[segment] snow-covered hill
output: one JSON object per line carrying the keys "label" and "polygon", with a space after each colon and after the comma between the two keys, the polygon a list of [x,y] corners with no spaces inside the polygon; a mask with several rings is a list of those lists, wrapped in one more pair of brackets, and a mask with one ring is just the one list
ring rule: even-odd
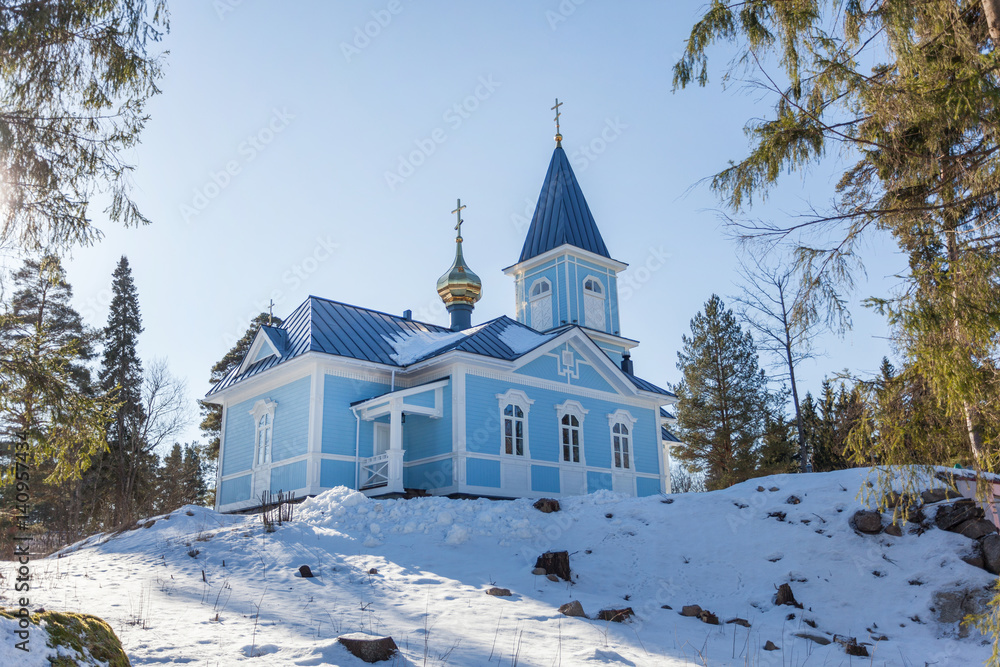
{"label": "snow-covered hill", "polygon": [[[394,664],[407,665],[746,665],[980,665],[991,653],[983,637],[957,638],[957,627],[936,622],[935,592],[986,588],[996,577],[959,559],[974,543],[965,537],[933,528],[918,534],[913,523],[900,536],[859,534],[850,525],[867,472],[856,470],[835,473],[779,476],[754,480],[720,492],[629,500],[608,492],[561,500],[562,512],[542,514],[528,501],[453,500],[438,498],[378,501],[338,488],[296,507],[294,521],[265,534],[259,517],[229,516],[190,506],[120,535],[98,535],[34,565],[34,602],[47,608],[90,612],[110,622],[135,665],[162,663],[288,665],[364,665],[334,641],[338,635],[358,631],[392,635],[402,652]],[[548,550],[569,551],[573,583],[531,574],[537,557]],[[623,624],[563,616],[558,607],[577,599],[592,618],[602,609],[632,607],[635,617]],[[855,637],[873,657],[851,657],[837,641],[824,646],[798,633],[829,641],[836,635]],[[684,605],[696,604],[718,615],[720,626],[678,614]],[[789,583],[802,609],[774,604],[777,585]],[[484,594],[493,585],[511,589],[511,598]],[[12,562],[1,563],[5,582],[11,582]],[[308,565],[316,577],[299,577],[299,566]],[[0,605],[13,603],[9,587]],[[725,621],[745,618],[750,627]],[[763,650],[769,640],[780,650]]]}

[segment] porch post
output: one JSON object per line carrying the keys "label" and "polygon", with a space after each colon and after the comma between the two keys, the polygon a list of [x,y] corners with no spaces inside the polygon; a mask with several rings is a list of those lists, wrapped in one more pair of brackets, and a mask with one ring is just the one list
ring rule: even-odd
{"label": "porch post", "polygon": [[390,400],[390,446],[388,452],[388,492],[404,493],[403,480],[403,464],[404,450],[402,449],[403,437],[402,408],[404,400],[400,397],[395,397]]}

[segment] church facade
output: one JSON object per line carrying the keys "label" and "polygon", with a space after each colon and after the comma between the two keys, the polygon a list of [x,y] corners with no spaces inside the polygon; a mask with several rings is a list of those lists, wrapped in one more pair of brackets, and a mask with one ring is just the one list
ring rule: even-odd
{"label": "church facade", "polygon": [[668,407],[676,401],[672,393],[634,375],[630,351],[639,343],[620,335],[617,277],[628,265],[611,258],[557,135],[557,142],[519,260],[503,271],[514,280],[516,319],[505,316],[473,326],[472,314],[483,284],[464,261],[459,201],[455,261],[436,286],[451,316],[450,328],[416,321],[408,313],[394,315],[311,296],[278,327],[261,326],[244,360],[210,391],[205,400],[223,407],[216,510],[239,511],[259,506],[262,492],[291,492],[302,498],[342,484],[371,496],[403,494],[407,491],[506,498],[578,495],[604,489],[640,496],[669,492]]}

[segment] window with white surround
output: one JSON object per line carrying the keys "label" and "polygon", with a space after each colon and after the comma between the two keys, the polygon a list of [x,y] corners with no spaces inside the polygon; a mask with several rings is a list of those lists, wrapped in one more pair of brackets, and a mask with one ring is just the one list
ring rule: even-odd
{"label": "window with white surround", "polygon": [[258,466],[272,463],[273,430],[274,410],[277,403],[268,399],[257,401],[250,413],[253,417],[255,426],[255,447],[254,464]]}
{"label": "window with white surround", "polygon": [[597,277],[589,276],[584,279],[584,325],[590,328],[601,330],[605,329],[605,292],[603,284]]}
{"label": "window with white surround", "polygon": [[539,331],[544,331],[551,328],[553,324],[552,292],[550,282],[544,277],[533,282],[529,293],[529,299],[531,314],[531,327]]}
{"label": "window with white surround", "polygon": [[612,467],[619,470],[634,470],[635,463],[631,445],[634,426],[637,420],[626,410],[620,409],[608,415],[611,432],[612,454]]}
{"label": "window with white surround", "polygon": [[528,398],[524,392],[516,389],[511,389],[504,393],[496,395],[501,413],[501,454],[516,457],[528,458],[528,436],[527,419],[530,406],[534,401]]}
{"label": "window with white surround", "polygon": [[588,411],[578,402],[574,400],[568,400],[556,407],[558,420],[560,451],[560,461],[570,463],[580,463],[585,464],[585,460],[583,444],[583,427],[584,418]]}

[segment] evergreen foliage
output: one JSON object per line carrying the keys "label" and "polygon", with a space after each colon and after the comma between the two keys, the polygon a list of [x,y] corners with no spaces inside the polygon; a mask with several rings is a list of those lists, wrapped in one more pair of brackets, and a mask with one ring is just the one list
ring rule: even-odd
{"label": "evergreen foliage", "polygon": [[[805,170],[834,145],[855,161],[843,172],[833,208],[794,226],[744,225],[746,236],[796,240],[799,265],[811,295],[835,307],[857,270],[855,249],[866,231],[886,231],[909,260],[909,270],[898,293],[868,302],[889,318],[904,362],[900,378],[891,383],[905,395],[926,395],[940,413],[935,420],[960,423],[972,463],[979,469],[997,469],[1000,453],[1000,379],[996,333],[1000,326],[1000,219],[995,214],[1000,186],[1000,80],[997,76],[999,0],[892,0],[876,3],[822,1],[730,3],[713,0],[703,18],[693,27],[685,53],[674,69],[675,87],[707,82],[707,48],[718,40],[737,44],[737,62],[754,72],[754,80],[775,94],[774,116],[747,126],[753,143],[749,156],[716,174],[712,185],[733,212],[744,213],[755,198],[764,198],[784,172]],[[912,460],[914,452],[901,445],[906,442],[919,449],[917,459],[931,460],[931,437],[913,438],[913,427],[876,412],[893,401],[879,401],[877,386],[859,392],[870,410],[852,447],[856,457],[869,442],[880,450],[874,458],[888,465]],[[828,238],[803,242],[802,231],[827,232]],[[776,58],[783,70],[781,77],[763,69]]]}
{"label": "evergreen foliage", "polygon": [[678,353],[678,368],[682,373],[682,380],[676,389],[677,402],[678,436],[683,441],[672,450],[676,458],[684,463],[689,472],[705,472],[708,490],[724,488],[754,476],[757,467],[759,438],[763,435],[768,403],[765,374],[758,367],[757,352],[750,334],[742,330],[735,316],[717,295],[713,295],[691,322],[691,336],[683,336],[683,350]]}
{"label": "evergreen foliage", "polygon": [[145,452],[145,443],[141,442],[141,433],[147,417],[143,403],[143,367],[137,351],[138,337],[143,331],[137,291],[127,257],[122,256],[113,274],[111,303],[107,322],[102,335],[103,351],[99,378],[101,389],[119,404],[109,420],[107,439],[109,453],[101,469],[100,483],[110,484],[115,489],[110,520],[117,525],[132,518],[132,513],[155,468],[155,463]]}
{"label": "evergreen foliage", "polygon": [[101,238],[88,216],[92,197],[99,192],[110,196],[106,216],[127,226],[148,223],[129,196],[131,166],[122,160],[124,153],[135,146],[148,117],[144,105],[159,91],[155,84],[162,74],[160,56],[150,56],[146,50],[168,29],[165,0],[128,0],[77,2],[62,0],[35,0],[0,4],[0,75],[3,81],[0,110],[0,170],[4,175],[0,204],[0,243],[13,242],[26,250],[59,249],[75,243],[90,243]]}
{"label": "evergreen foliage", "polygon": [[0,499],[15,491],[16,462],[27,463],[34,496],[32,521],[42,522],[47,528],[75,533],[86,521],[81,504],[81,479],[92,459],[104,452],[106,415],[114,406],[111,402],[94,394],[87,364],[94,356],[92,344],[93,336],[71,304],[72,290],[57,256],[46,256],[38,260],[30,259],[13,276],[13,288],[0,316],[0,432],[0,444],[5,464],[0,472]]}

